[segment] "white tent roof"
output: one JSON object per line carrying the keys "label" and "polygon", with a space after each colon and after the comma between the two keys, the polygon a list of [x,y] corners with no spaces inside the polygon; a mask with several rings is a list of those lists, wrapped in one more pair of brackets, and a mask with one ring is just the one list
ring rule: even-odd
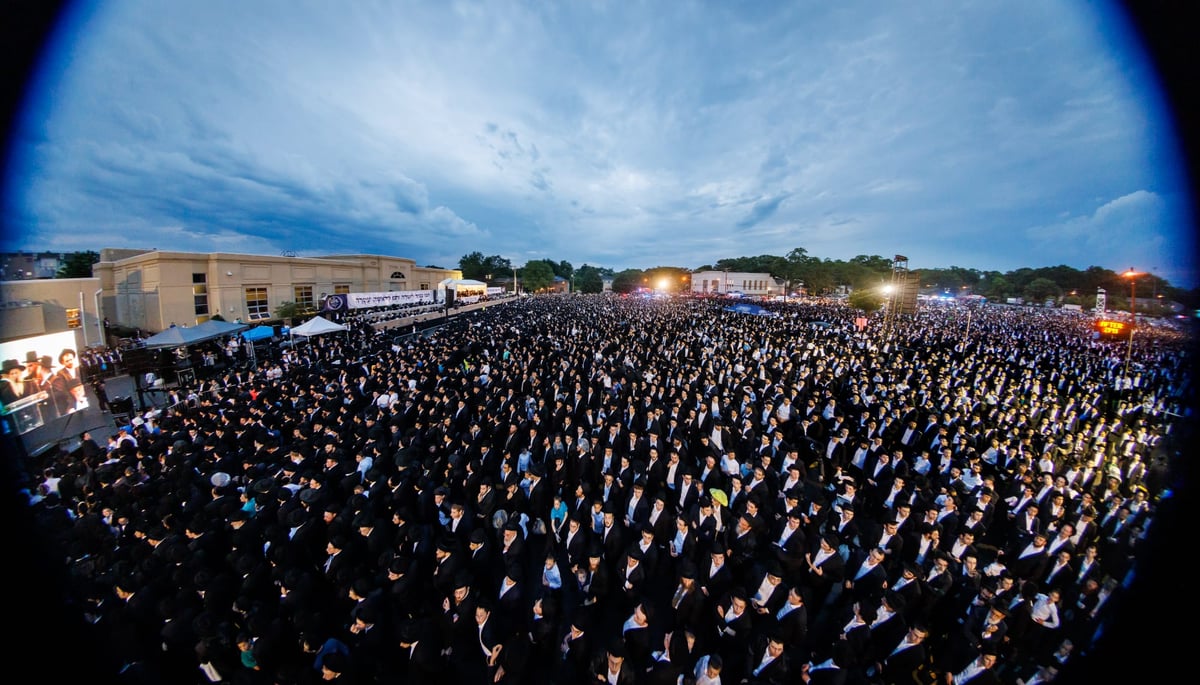
{"label": "white tent roof", "polygon": [[332,322],[318,315],[301,325],[290,329],[290,333],[294,335],[298,335],[306,337],[347,330],[346,326]]}
{"label": "white tent roof", "polygon": [[469,279],[455,279],[447,278],[439,282],[438,286],[443,288],[449,286],[482,286],[486,287],[486,283],[477,280]]}

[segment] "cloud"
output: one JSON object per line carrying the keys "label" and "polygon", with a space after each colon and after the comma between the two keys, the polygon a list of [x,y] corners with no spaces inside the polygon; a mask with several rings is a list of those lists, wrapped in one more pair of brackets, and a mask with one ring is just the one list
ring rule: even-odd
{"label": "cloud", "polygon": [[789,197],[785,194],[776,197],[766,198],[756,203],[747,216],[736,224],[737,227],[743,229],[752,227],[764,221],[774,215],[783,201]]}
{"label": "cloud", "polygon": [[1030,260],[1030,265],[1064,264],[1081,264],[1096,255],[1115,255],[1109,261],[1102,263],[1090,262],[1084,266],[1097,265],[1118,270],[1131,266],[1144,271],[1154,271],[1177,283],[1190,283],[1195,273],[1192,257],[1191,241],[1171,233],[1169,227],[1180,220],[1172,215],[1174,203],[1156,192],[1140,189],[1103,202],[1090,213],[1067,217],[1054,223],[1031,227],[1024,232],[1030,248],[1039,257]]}
{"label": "cloud", "polygon": [[[14,173],[5,188],[3,219],[19,233],[8,244],[26,249],[91,240],[139,241],[164,225],[172,239],[197,245],[238,234],[270,253],[282,249],[390,252],[425,262],[469,252],[527,254],[618,267],[675,263],[689,267],[748,252],[782,254],[800,245],[819,257],[904,253],[930,267],[1014,268],[1050,258],[1073,265],[1119,267],[1130,258],[1124,232],[1164,265],[1189,232],[1188,199],[1167,123],[1138,56],[1111,42],[1116,16],[1031,0],[947,6],[807,5],[760,3],[434,3],[261,6],[221,1],[174,6],[135,0],[98,7],[55,59],[15,139]],[[447,237],[464,244],[457,254],[445,247]]]}

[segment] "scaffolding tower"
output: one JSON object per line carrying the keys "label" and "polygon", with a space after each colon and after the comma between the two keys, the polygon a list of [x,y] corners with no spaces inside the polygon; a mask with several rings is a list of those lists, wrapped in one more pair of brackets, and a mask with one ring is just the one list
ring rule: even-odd
{"label": "scaffolding tower", "polygon": [[890,334],[900,316],[910,316],[915,314],[917,309],[917,297],[919,286],[919,273],[909,270],[907,257],[903,255],[895,255],[892,261],[892,276],[888,291],[888,296],[885,313],[884,329],[886,334]]}

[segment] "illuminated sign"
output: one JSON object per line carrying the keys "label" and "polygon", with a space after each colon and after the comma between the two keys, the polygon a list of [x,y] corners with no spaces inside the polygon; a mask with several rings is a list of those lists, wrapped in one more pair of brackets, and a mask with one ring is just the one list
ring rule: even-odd
{"label": "illuminated sign", "polygon": [[1128,323],[1121,321],[1099,320],[1096,325],[1098,332],[1104,335],[1112,335],[1116,336],[1124,334],[1127,331]]}

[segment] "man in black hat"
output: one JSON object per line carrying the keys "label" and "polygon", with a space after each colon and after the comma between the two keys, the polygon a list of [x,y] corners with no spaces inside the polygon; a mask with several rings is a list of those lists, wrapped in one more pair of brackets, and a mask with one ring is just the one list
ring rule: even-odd
{"label": "man in black hat", "polygon": [[783,582],[783,570],[778,561],[774,559],[767,561],[752,587],[756,588],[750,598],[750,605],[755,614],[764,621],[769,621],[782,606],[786,600],[789,589]]}
{"label": "man in black hat", "polygon": [[639,602],[645,593],[647,580],[646,571],[642,566],[644,555],[641,549],[635,543],[624,556],[624,560],[617,575],[617,579],[624,598],[623,606],[627,608]]}
{"label": "man in black hat", "polygon": [[524,531],[516,518],[510,518],[503,527],[498,553],[501,564],[499,568],[493,570],[493,574],[497,579],[504,573],[506,569],[515,565],[523,568],[527,562],[525,551]]}
{"label": "man in black hat", "polygon": [[807,550],[807,542],[803,527],[803,510],[798,506],[793,506],[776,526],[768,540],[771,557],[781,565],[785,578],[792,582],[798,581],[805,567],[804,555]]}
{"label": "man in black hat", "polygon": [[686,628],[697,628],[707,605],[706,599],[696,584],[697,570],[693,560],[685,558],[680,564],[679,578],[668,607],[669,625],[672,630],[682,630]]}
{"label": "man in black hat", "polygon": [[808,653],[808,637],[809,617],[803,589],[798,585],[789,588],[783,605],[771,615],[767,625],[773,625],[778,631],[789,653],[797,657]]}
{"label": "man in black hat", "polygon": [[592,655],[591,612],[586,608],[578,608],[562,635],[558,637],[558,642],[554,647],[554,683],[585,683],[596,682],[596,674],[592,672]]}
{"label": "man in black hat", "polygon": [[524,590],[521,581],[525,574],[521,567],[515,565],[507,568],[499,583],[495,596],[495,607],[501,619],[501,625],[506,628],[520,626],[525,614],[527,603]]}
{"label": "man in black hat", "polygon": [[498,494],[493,486],[494,482],[493,477],[485,472],[478,481],[478,491],[474,496],[473,514],[474,528],[486,528],[490,529],[492,518],[498,503]]}
{"label": "man in black hat", "polygon": [[650,504],[646,496],[646,476],[640,476],[634,479],[628,494],[624,498],[621,510],[624,525],[628,529],[645,524],[649,521]]}
{"label": "man in black hat", "polygon": [[0,402],[6,406],[10,405],[25,395],[26,391],[24,379],[24,374],[26,367],[15,358],[4,360],[0,370]]}
{"label": "man in black hat", "polygon": [[593,661],[591,672],[592,676],[586,681],[579,682],[592,682],[610,685],[633,685],[636,681],[636,673],[634,667],[627,663],[629,654],[625,644],[618,638],[613,638],[610,642],[608,648]]}
{"label": "man in black hat", "polygon": [[395,536],[395,530],[390,521],[379,520],[368,511],[362,511],[355,515],[352,524],[361,541],[364,558],[367,562],[374,564],[382,563],[385,554],[391,554]]}
{"label": "man in black hat", "polygon": [[624,544],[623,529],[617,516],[615,509],[611,504],[604,504],[602,527],[598,535],[598,540],[604,551],[605,560],[615,569],[625,548]]}
{"label": "man in black hat", "polygon": [[50,379],[50,385],[53,390],[53,395],[56,399],[56,404],[59,416],[87,407],[87,401],[82,380],[77,356],[74,349],[64,348],[58,356],[58,360],[60,368]]}
{"label": "man in black hat", "polygon": [[663,584],[655,575],[660,569],[660,550],[655,538],[655,532],[647,523],[636,526],[637,537],[630,546],[631,550],[635,548],[642,553],[641,566],[647,579],[654,581],[647,589],[653,591]]}
{"label": "man in black hat", "polygon": [[885,683],[906,682],[912,678],[915,670],[925,664],[927,652],[924,643],[930,631],[922,624],[913,624],[899,640],[889,644],[885,644],[877,654],[877,658],[872,675],[878,674]]}
{"label": "man in black hat", "polygon": [[438,597],[446,598],[453,594],[464,564],[462,556],[454,539],[444,535],[438,539],[434,555],[434,563],[432,571],[432,587]]}
{"label": "man in black hat", "polygon": [[753,624],[753,611],[750,607],[745,591],[740,586],[731,592],[728,600],[716,605],[716,632],[713,637],[718,651],[733,673],[740,672],[747,657],[746,650],[750,643]]}
{"label": "man in black hat", "polygon": [[784,640],[778,631],[774,630],[757,639],[750,648],[746,662],[746,673],[742,682],[754,685],[782,685],[788,682],[788,673],[790,660],[786,652]]}
{"label": "man in black hat", "polygon": [[999,677],[995,672],[993,668],[997,662],[997,653],[993,651],[985,651],[958,671],[944,671],[942,675],[945,683],[949,685],[997,685],[1001,682]]}
{"label": "man in black hat", "polygon": [[[463,678],[460,682],[485,682],[493,680],[499,663],[504,633],[493,616],[496,607],[487,597],[480,597],[475,606],[473,620],[476,637],[476,644],[464,654],[459,655],[464,667],[463,673],[475,676]],[[452,663],[458,664],[460,659],[456,658]],[[486,674],[486,679],[479,679],[482,674]]]}
{"label": "man in black hat", "polygon": [[436,620],[447,655],[453,659],[472,660],[478,657],[479,646],[475,611],[479,596],[472,585],[473,580],[467,571],[459,570],[455,575],[450,596],[443,599]]}
{"label": "man in black hat", "polygon": [[884,565],[884,551],[878,547],[873,547],[863,552],[856,553],[857,558],[847,573],[844,588],[843,599],[874,604],[878,601],[887,585],[886,567]]}
{"label": "man in black hat", "polygon": [[445,676],[446,660],[433,632],[428,629],[423,622],[408,619],[398,629],[398,644],[400,648],[397,652],[395,661],[399,677],[405,682],[435,682]]}
{"label": "man in black hat", "polygon": [[804,575],[805,582],[812,592],[812,606],[819,611],[831,594],[834,588],[840,586],[844,578],[844,561],[836,550],[840,543],[836,534],[826,533],[818,538],[818,544],[805,556],[807,569]]}
{"label": "man in black hat", "polygon": [[533,518],[548,520],[550,511],[550,505],[553,494],[545,478],[547,470],[543,464],[535,462],[531,462],[525,473],[528,484],[526,499],[527,513]]}
{"label": "man in black hat", "polygon": [[565,560],[567,568],[574,568],[586,563],[586,553],[591,539],[590,530],[580,519],[573,516],[569,516],[565,525],[561,527],[556,546],[560,559]]}

